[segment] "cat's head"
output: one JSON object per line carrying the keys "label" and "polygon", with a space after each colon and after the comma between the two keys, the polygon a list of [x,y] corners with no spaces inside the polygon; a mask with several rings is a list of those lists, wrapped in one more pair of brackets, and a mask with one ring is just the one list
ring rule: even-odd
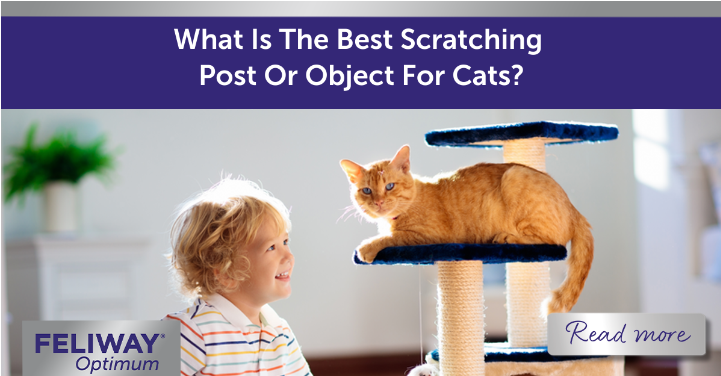
{"label": "cat's head", "polygon": [[380,161],[363,166],[349,160],[341,160],[340,164],[346,173],[351,184],[351,198],[361,213],[373,219],[386,218],[390,219],[400,216],[411,204],[416,194],[414,180],[410,172],[410,147],[406,144],[398,151],[393,159]]}

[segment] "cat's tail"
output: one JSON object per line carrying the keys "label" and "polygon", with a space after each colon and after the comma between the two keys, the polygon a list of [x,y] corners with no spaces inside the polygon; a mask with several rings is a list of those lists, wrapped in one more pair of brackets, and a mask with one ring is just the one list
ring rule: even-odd
{"label": "cat's tail", "polygon": [[573,236],[571,240],[571,251],[567,261],[568,267],[567,275],[560,287],[552,292],[552,296],[546,308],[548,313],[561,313],[570,311],[577,301],[583,289],[585,282],[590,270],[593,259],[594,247],[594,241],[591,232],[591,227],[585,217],[578,213]]}

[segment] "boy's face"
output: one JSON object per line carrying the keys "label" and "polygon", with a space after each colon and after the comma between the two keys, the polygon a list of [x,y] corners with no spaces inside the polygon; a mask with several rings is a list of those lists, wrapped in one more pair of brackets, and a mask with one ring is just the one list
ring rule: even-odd
{"label": "boy's face", "polygon": [[246,248],[246,255],[250,262],[250,277],[242,282],[237,292],[243,295],[242,299],[253,305],[261,306],[268,303],[289,297],[291,293],[290,281],[294,263],[294,257],[291,252],[288,243],[288,233],[284,230],[279,235],[276,226],[269,218],[265,219],[254,240]]}

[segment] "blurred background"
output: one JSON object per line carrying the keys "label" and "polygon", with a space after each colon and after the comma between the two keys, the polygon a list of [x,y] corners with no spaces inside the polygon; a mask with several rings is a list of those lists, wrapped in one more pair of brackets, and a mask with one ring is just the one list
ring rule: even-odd
{"label": "blurred background", "polygon": [[[59,129],[74,129],[80,141],[106,136],[108,149],[121,151],[107,184],[92,177],[81,179],[77,191],[77,230],[48,235],[44,222],[48,211],[41,192],[28,195],[22,205],[15,199],[2,205],[3,293],[3,374],[21,374],[20,334],[22,320],[155,320],[189,305],[173,288],[168,273],[169,230],[176,207],[190,196],[218,181],[223,173],[241,176],[259,183],[291,208],[291,248],[297,258],[291,298],[271,304],[291,325],[316,375],[336,358],[346,362],[404,357],[418,363],[422,354],[435,348],[435,267],[356,266],[351,263],[352,251],[362,240],[377,233],[374,225],[342,214],[350,202],[348,181],[338,162],[347,158],[363,164],[392,157],[401,145],[411,145],[411,171],[424,177],[480,162],[502,162],[502,151],[470,148],[433,148],[425,145],[424,133],[435,129],[542,120],[617,124],[620,134],[618,140],[597,144],[578,144],[547,147],[547,171],[565,189],[574,205],[592,223],[596,250],[592,271],[574,312],[704,313],[708,320],[709,343],[706,357],[668,360],[669,367],[680,375],[718,375],[721,368],[721,238],[712,185],[721,157],[713,143],[721,141],[721,110],[2,110],[2,164],[9,163],[11,147],[22,145],[31,123],[38,123],[36,142],[45,142]],[[505,339],[504,268],[486,267],[485,282],[487,337],[493,340]],[[564,262],[552,263],[553,285],[558,285],[565,275]]]}

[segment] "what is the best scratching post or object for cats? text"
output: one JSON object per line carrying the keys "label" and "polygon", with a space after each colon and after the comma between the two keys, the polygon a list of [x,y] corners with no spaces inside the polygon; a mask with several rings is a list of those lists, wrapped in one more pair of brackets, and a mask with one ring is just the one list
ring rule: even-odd
{"label": "what is the best scratching post or object for cats? text", "polygon": [[[539,375],[560,375],[581,373],[595,375],[618,375],[623,373],[623,358],[582,359],[550,356],[545,348],[547,342],[546,323],[541,311],[542,301],[550,295],[550,274],[548,262],[565,258],[565,248],[561,245],[477,244],[438,244],[429,246],[393,247],[381,251],[372,264],[438,264],[438,291],[439,295],[438,326],[439,351],[434,353],[433,359],[440,357],[440,371],[443,376],[489,375],[513,375],[527,373]],[[429,132],[425,140],[430,146],[466,147],[504,147],[504,162],[523,164],[545,172],[545,144],[606,141],[617,138],[618,131],[615,126],[599,124],[537,122],[459,129],[452,129]],[[507,298],[509,343],[484,350],[482,263],[507,263]]]}

